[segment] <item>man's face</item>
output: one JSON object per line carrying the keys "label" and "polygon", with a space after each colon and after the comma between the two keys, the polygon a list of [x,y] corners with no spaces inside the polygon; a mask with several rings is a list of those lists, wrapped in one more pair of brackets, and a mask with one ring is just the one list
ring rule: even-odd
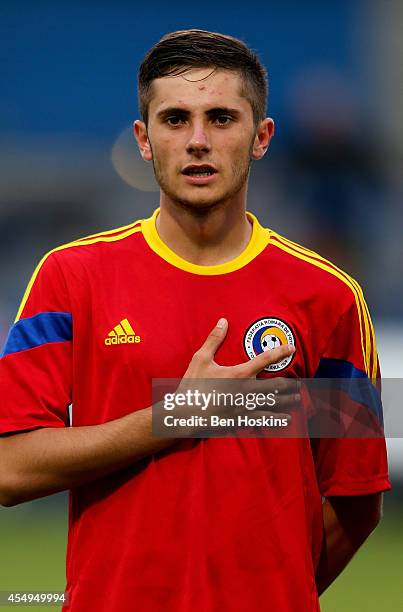
{"label": "man's face", "polygon": [[190,70],[181,76],[160,78],[153,81],[153,95],[149,105],[149,119],[147,129],[141,121],[135,121],[135,133],[143,158],[153,161],[156,178],[165,197],[195,208],[204,208],[230,199],[246,187],[251,158],[257,159],[264,154],[261,150],[261,138],[257,137],[250,103],[241,94],[241,78],[236,72],[204,68]]}

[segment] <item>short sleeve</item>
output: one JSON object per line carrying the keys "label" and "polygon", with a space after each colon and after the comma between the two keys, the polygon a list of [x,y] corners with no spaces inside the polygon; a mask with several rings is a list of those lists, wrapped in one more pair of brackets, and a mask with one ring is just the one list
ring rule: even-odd
{"label": "short sleeve", "polygon": [[68,407],[71,402],[72,372],[72,316],[69,298],[62,270],[54,253],[44,257],[33,274],[23,299],[15,322],[10,330],[0,358],[0,434],[29,430],[41,427],[63,427],[68,425]]}
{"label": "short sleeve", "polygon": [[[322,496],[364,495],[387,490],[391,488],[388,476],[387,454],[385,440],[382,435],[369,437],[323,438],[312,439],[311,443],[319,488]],[[367,379],[367,388],[374,386],[375,396],[380,389],[380,371],[372,322],[360,287],[355,283],[356,291],[351,293],[351,300],[349,306],[339,318],[330,336],[326,349],[320,359],[315,377],[332,379],[341,378],[348,389],[348,379]],[[382,422],[382,406],[379,398],[377,405],[377,417]],[[350,389],[358,388],[351,384]]]}

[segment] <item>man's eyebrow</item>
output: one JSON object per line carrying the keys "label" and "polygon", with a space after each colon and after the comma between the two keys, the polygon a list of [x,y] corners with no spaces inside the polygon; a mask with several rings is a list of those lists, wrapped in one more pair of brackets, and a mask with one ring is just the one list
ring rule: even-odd
{"label": "man's eyebrow", "polygon": [[157,115],[158,118],[164,119],[173,115],[189,116],[191,112],[187,110],[179,107],[169,107],[164,109],[163,109],[158,112]]}
{"label": "man's eyebrow", "polygon": [[224,115],[228,115],[239,116],[241,112],[237,109],[228,107],[216,107],[211,109],[210,109],[205,113],[209,116]]}
{"label": "man's eyebrow", "polygon": [[[157,112],[157,117],[160,119],[165,119],[173,115],[178,115],[184,117],[190,116],[191,112],[183,108],[177,107],[168,107]],[[205,111],[205,113],[209,118],[214,116],[221,115],[231,115],[237,117],[241,114],[239,110],[234,108],[226,107],[215,107]]]}

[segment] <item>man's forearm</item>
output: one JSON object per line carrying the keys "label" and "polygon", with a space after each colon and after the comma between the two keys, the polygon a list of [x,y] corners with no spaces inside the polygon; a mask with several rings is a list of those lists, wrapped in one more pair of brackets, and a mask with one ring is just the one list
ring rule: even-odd
{"label": "man's forearm", "polygon": [[152,408],[147,408],[129,414],[121,418],[98,425],[66,428],[45,428],[0,438],[0,504],[5,505],[13,505],[81,485],[102,477],[127,466],[174,443],[176,439],[158,438],[152,437]]}
{"label": "man's forearm", "polygon": [[328,499],[323,503],[324,537],[320,559],[316,574],[316,582],[319,595],[323,593],[326,589],[337,577],[343,570],[363,543],[379,522],[381,514],[382,494],[378,493],[372,495],[343,497],[335,497]]}

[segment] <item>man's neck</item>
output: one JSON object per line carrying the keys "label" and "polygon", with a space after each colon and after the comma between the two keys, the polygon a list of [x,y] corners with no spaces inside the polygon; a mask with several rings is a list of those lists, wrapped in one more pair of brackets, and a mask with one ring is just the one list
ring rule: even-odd
{"label": "man's neck", "polygon": [[162,200],[160,212],[157,218],[156,227],[161,240],[173,251],[179,256],[190,263],[209,266],[222,264],[234,259],[242,253],[250,241],[252,230],[252,226],[246,215],[245,204],[232,204],[220,205],[204,211],[195,210]]}

